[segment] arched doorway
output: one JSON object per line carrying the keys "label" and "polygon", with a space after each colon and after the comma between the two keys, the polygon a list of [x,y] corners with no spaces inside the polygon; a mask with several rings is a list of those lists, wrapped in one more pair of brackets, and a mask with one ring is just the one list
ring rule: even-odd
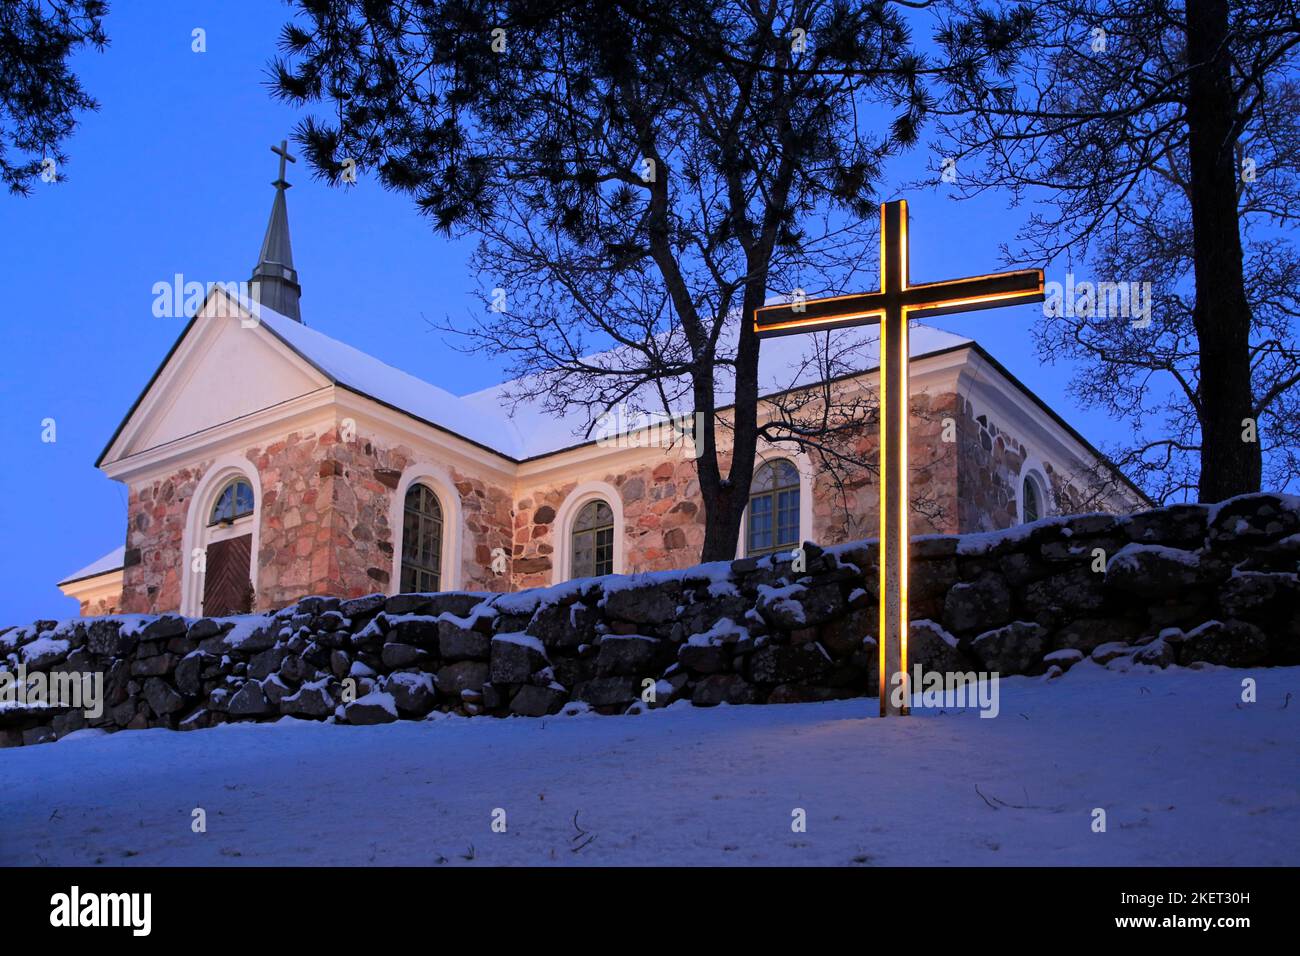
{"label": "arched doorway", "polygon": [[256,510],[256,497],[251,483],[242,475],[236,474],[221,484],[205,513],[201,534],[203,539],[201,565],[202,585],[200,613],[206,616],[225,616],[248,613],[253,609],[254,589],[251,576],[253,553],[253,527]]}

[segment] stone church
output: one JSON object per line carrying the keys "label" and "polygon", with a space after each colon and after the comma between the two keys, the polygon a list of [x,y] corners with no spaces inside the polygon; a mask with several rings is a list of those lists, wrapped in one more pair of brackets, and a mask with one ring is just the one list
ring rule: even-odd
{"label": "stone church", "polygon": [[[681,568],[698,562],[704,534],[702,503],[690,439],[666,447],[652,442],[581,437],[584,424],[509,401],[510,383],[458,397],[305,325],[291,248],[283,171],[253,279],[257,302],[220,287],[211,290],[109,441],[96,466],[129,489],[123,545],[59,583],[85,614],[176,612],[192,616],[277,608],[314,593],[349,597],[380,591],[515,590],[586,576]],[[917,325],[911,335],[911,395],[916,416],[909,443],[912,481],[937,506],[914,516],[912,533],[956,533],[1000,529],[1065,510],[1132,511],[1150,504],[1092,445],[973,340]],[[791,549],[804,539],[826,544],[875,535],[877,490],[872,480],[837,481],[796,450],[762,444],[737,553],[750,556]],[[763,342],[763,381],[799,360],[799,336]],[[850,387],[875,392],[875,362],[864,360]],[[875,458],[874,435],[859,450]]]}

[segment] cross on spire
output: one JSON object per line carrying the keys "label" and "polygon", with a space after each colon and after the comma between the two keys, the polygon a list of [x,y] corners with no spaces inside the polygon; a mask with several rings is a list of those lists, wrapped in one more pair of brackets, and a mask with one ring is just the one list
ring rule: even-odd
{"label": "cross on spire", "polygon": [[293,262],[287,211],[286,191],[290,186],[286,179],[286,162],[296,162],[295,157],[289,154],[287,140],[282,140],[279,146],[272,146],[271,151],[279,156],[279,177],[273,184],[276,190],[270,216],[257,262],[251,280],[254,285],[258,302],[283,316],[301,322],[300,307],[301,289]]}
{"label": "cross on spire", "polygon": [[285,178],[286,174],[286,167],[285,162],[287,161],[296,163],[296,157],[289,154],[287,147],[287,140],[282,140],[278,147],[274,145],[271,147],[271,151],[279,156],[279,170],[278,179],[272,184],[281,189],[288,189],[290,185]]}

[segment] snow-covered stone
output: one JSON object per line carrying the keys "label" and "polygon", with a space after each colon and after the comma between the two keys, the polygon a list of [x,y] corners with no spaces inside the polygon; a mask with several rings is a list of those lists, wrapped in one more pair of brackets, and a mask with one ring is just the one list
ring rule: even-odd
{"label": "snow-covered stone", "polygon": [[398,708],[392,695],[377,690],[341,706],[346,723],[357,725],[370,725],[394,722],[398,719]]}

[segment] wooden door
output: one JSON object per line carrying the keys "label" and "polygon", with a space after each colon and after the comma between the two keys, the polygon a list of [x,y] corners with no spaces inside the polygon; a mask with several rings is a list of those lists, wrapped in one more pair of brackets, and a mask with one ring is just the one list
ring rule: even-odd
{"label": "wooden door", "polygon": [[252,533],[243,536],[212,542],[206,548],[206,566],[202,612],[206,616],[224,616],[247,613],[252,610],[253,590],[250,577]]}

